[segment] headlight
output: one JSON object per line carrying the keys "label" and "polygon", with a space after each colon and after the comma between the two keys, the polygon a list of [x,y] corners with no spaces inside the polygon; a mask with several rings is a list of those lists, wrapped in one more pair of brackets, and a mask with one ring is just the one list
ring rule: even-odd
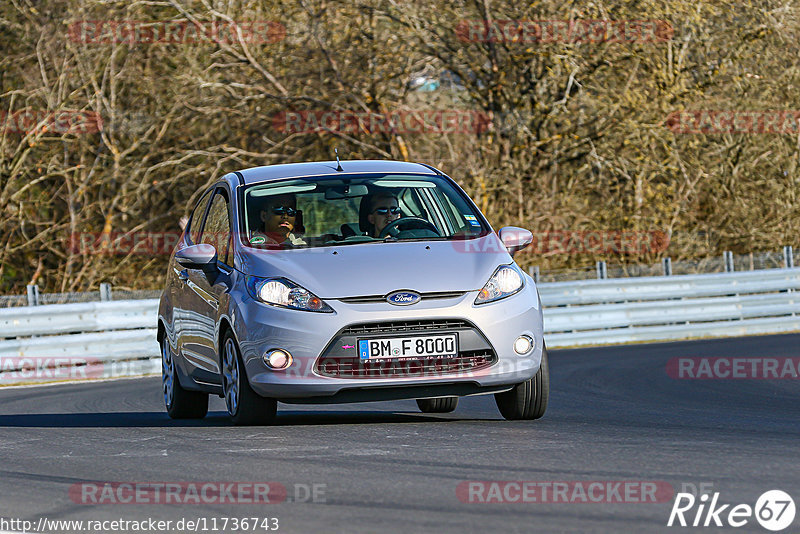
{"label": "headlight", "polygon": [[332,313],[333,309],[318,297],[304,288],[284,278],[262,278],[249,275],[246,279],[246,284],[248,291],[253,298],[267,304],[299,310]]}
{"label": "headlight", "polygon": [[475,304],[483,304],[499,300],[512,295],[521,290],[523,286],[523,280],[522,276],[514,264],[500,266],[494,273],[486,284],[480,291],[475,301]]}

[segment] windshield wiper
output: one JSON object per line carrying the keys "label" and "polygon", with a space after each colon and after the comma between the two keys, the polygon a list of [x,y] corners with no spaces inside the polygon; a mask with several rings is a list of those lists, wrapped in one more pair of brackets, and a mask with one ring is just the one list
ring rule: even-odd
{"label": "windshield wiper", "polygon": [[451,238],[444,236],[435,236],[433,237],[418,237],[398,238],[394,238],[394,241],[408,242],[409,241],[433,241],[448,240]]}

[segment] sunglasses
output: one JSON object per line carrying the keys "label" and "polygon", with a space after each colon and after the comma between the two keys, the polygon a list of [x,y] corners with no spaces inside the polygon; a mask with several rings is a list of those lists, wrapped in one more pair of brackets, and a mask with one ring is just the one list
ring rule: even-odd
{"label": "sunglasses", "polygon": [[276,207],[272,208],[272,213],[275,215],[281,216],[285,214],[290,217],[296,216],[297,211],[295,208],[287,207],[279,206],[281,207]]}
{"label": "sunglasses", "polygon": [[385,207],[377,208],[372,212],[379,215],[384,216],[389,214],[396,215],[401,211],[399,207],[393,207],[389,208]]}

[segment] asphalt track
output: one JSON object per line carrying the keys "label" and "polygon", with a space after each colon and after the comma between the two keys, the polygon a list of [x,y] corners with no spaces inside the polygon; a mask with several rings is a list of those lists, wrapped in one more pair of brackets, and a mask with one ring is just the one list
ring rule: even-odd
{"label": "asphalt track", "polygon": [[[5,518],[100,519],[278,517],[281,532],[457,532],[654,532],[697,529],[665,528],[673,500],[659,503],[468,503],[458,498],[456,489],[462,481],[668,481],[677,492],[685,484],[712,484],[723,502],[752,504],[767,489],[784,489],[800,504],[800,380],[675,380],[664,371],[669,358],[689,356],[800,357],[800,334],[556,351],[550,351],[552,402],[542,421],[503,422],[491,397],[463,398],[455,413],[439,416],[420,415],[413,401],[327,406],[280,405],[277,426],[245,429],[229,425],[220,399],[212,399],[212,411],[203,422],[172,422],[162,409],[159,378],[27,388],[0,388],[0,516]],[[292,501],[295,485],[325,484],[317,502],[287,502],[262,505],[234,504],[76,504],[68,495],[72,485],[88,481],[140,482],[273,481],[287,486]],[[752,520],[738,532],[766,532]],[[786,532],[800,531],[800,513]]]}

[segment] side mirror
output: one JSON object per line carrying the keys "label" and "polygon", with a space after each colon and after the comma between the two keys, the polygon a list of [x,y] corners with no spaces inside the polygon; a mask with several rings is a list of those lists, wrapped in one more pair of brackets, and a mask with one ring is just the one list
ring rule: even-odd
{"label": "side mirror", "polygon": [[500,229],[498,233],[501,241],[508,251],[511,256],[513,257],[515,253],[527,247],[533,240],[533,235],[529,230],[517,227],[510,226]]}
{"label": "side mirror", "polygon": [[195,244],[179,250],[175,253],[175,260],[182,266],[191,269],[200,269],[206,272],[212,270],[216,271],[217,252],[214,246],[207,244]]}

